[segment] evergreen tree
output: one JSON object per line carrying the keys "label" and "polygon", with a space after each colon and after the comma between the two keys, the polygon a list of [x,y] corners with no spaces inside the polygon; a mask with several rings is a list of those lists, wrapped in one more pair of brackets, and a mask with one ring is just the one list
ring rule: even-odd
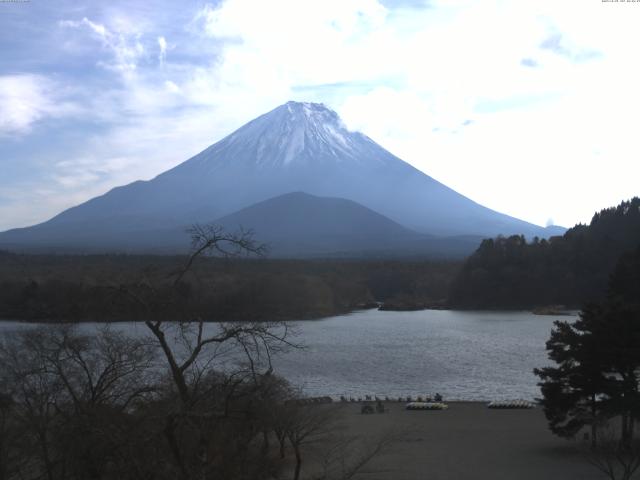
{"label": "evergreen tree", "polygon": [[605,368],[603,354],[596,332],[600,330],[598,323],[601,318],[601,307],[594,304],[586,307],[581,313],[580,319],[574,323],[557,321],[547,344],[548,356],[559,366],[537,369],[533,372],[541,378],[540,388],[543,395],[542,404],[552,432],[562,437],[572,437],[586,425],[590,425],[592,441],[595,445],[597,434],[597,426],[602,417],[605,403],[601,394],[606,388],[607,379],[604,373]]}
{"label": "evergreen tree", "polygon": [[640,198],[636,197],[615,207],[596,213],[589,225],[578,225],[570,229],[561,237],[552,237],[548,240],[527,242],[522,236],[501,237],[483,241],[475,253],[468,258],[453,283],[448,296],[452,306],[467,308],[533,308],[542,306],[559,305],[578,307],[589,301],[603,301],[607,286],[607,281],[618,260],[623,253],[635,248],[640,241]]}
{"label": "evergreen tree", "polygon": [[635,253],[622,256],[610,280],[610,286],[607,297],[601,304],[589,304],[582,310],[579,320],[574,323],[556,322],[547,346],[549,356],[558,366],[533,370],[541,379],[540,385],[543,396],[542,404],[551,429],[555,434],[566,437],[573,437],[583,426],[590,425],[592,430],[592,440],[595,445],[598,424],[618,416],[621,422],[621,444],[630,445],[633,440],[635,422],[640,415],[640,247]]}

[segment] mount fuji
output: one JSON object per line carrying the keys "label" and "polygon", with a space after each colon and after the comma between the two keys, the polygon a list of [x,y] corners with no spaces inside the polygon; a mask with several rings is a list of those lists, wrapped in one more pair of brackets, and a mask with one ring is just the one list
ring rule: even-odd
{"label": "mount fuji", "polygon": [[[447,187],[393,155],[362,133],[349,131],[335,112],[321,104],[289,102],[255,119],[188,160],[148,181],[138,181],[119,187],[59,214],[48,221],[34,226],[0,233],[0,247],[25,250],[35,249],[55,251],[179,251],[188,248],[188,237],[183,232],[190,224],[224,220],[225,226],[231,226],[235,213],[276,197],[285,196],[271,210],[263,205],[259,209],[261,219],[273,218],[273,225],[283,220],[283,202],[298,203],[303,199],[311,219],[330,206],[336,212],[335,202],[321,202],[324,197],[349,201],[350,210],[354,229],[363,224],[356,219],[365,216],[379,223],[376,228],[389,227],[401,241],[395,244],[387,239],[385,249],[401,248],[411,236],[412,245],[420,244],[420,238],[448,237],[469,238],[514,234],[545,237],[562,232],[543,228],[486,208]],[[315,254],[341,251],[341,246],[335,239],[323,250],[319,237],[313,242]],[[301,226],[299,232],[289,224],[287,244],[294,245],[305,228]],[[426,243],[432,253],[447,242]],[[305,256],[304,242],[299,243],[294,255]],[[244,228],[255,228],[257,241],[262,234],[257,225],[243,224]],[[237,215],[236,220],[246,222],[250,216]],[[293,192],[303,192],[309,196],[285,195]],[[344,252],[358,248],[354,244]],[[367,249],[376,247],[369,241]],[[330,213],[324,220],[331,221]]]}

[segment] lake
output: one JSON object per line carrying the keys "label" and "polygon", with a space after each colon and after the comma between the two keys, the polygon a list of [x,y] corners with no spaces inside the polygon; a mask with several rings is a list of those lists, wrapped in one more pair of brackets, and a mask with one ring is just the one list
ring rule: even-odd
{"label": "lake", "polygon": [[[274,359],[275,370],[310,395],[353,396],[375,395],[392,397],[441,393],[446,399],[455,400],[533,399],[541,396],[531,369],[549,364],[544,347],[555,319],[572,320],[576,317],[539,316],[526,312],[431,311],[399,312],[367,310],[313,321],[293,322],[298,333],[295,341],[306,346],[305,350],[293,350]],[[144,324],[122,323],[117,327],[136,334],[145,333]],[[0,332],[17,328],[24,328],[26,324],[15,322],[1,322]],[[95,329],[95,324],[84,324],[83,329]]]}

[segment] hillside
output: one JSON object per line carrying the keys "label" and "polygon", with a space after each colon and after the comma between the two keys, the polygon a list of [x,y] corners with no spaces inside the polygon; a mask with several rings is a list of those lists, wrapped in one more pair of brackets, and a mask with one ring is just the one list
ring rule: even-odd
{"label": "hillside", "polygon": [[[274,197],[294,192],[353,201],[406,228],[422,234],[441,236],[488,236],[515,234],[549,236],[549,230],[488,209],[449,188],[398,158],[361,133],[347,130],[336,113],[321,104],[289,102],[255,119],[190,159],[148,181],[139,181],[119,187],[63,212],[46,222],[31,227],[11,230],[0,234],[0,247],[25,251],[78,252],[124,252],[139,251],[156,252],[184,250],[188,245],[174,243],[175,239],[161,236],[163,232],[181,231],[194,223],[207,223]],[[322,245],[323,250],[331,250],[332,245]]]}
{"label": "hillside", "polygon": [[318,197],[299,192],[294,192],[261,202],[215,221],[231,232],[241,228],[254,230],[256,239],[267,244],[269,248],[269,255],[273,257],[408,257],[414,256],[435,257],[462,257],[471,253],[479,244],[481,237],[456,238],[438,237],[417,233],[353,201],[337,198]]}
{"label": "hillside", "polygon": [[530,308],[543,305],[562,305],[579,308],[585,301],[598,300],[605,293],[609,275],[621,255],[637,248],[640,243],[640,198],[636,197],[617,206],[600,211],[594,215],[589,225],[577,225],[562,236],[528,242],[523,236],[500,237],[483,241],[478,249],[465,263],[453,284],[450,294],[450,303],[456,307],[473,308]]}

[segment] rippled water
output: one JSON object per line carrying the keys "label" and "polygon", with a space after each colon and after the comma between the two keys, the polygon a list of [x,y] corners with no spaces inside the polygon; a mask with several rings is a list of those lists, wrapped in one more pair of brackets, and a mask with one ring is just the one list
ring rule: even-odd
{"label": "rippled water", "polygon": [[475,312],[447,311],[387,312],[369,310],[312,322],[298,323],[301,338],[308,347],[304,352],[294,351],[276,360],[277,370],[310,394],[358,396],[373,394],[393,396],[441,393],[445,398],[464,400],[483,400],[513,398],[533,399],[540,396],[536,378],[532,372],[533,368],[548,364],[545,347],[553,322],[561,317],[540,316],[525,312]]}
{"label": "rippled water", "polygon": [[[545,347],[554,320],[572,317],[537,316],[527,312],[492,312],[448,311],[386,312],[368,310],[314,321],[294,322],[298,333],[296,341],[306,346],[305,350],[294,350],[274,359],[276,371],[304,390],[308,395],[361,396],[370,394],[396,396],[441,393],[445,398],[463,400],[485,400],[515,398],[532,399],[540,395],[532,369],[548,364]],[[142,324],[115,324],[130,333],[142,334],[147,332]],[[1,322],[0,332],[26,326],[15,322]],[[95,328],[94,324],[84,324],[83,329]]]}

